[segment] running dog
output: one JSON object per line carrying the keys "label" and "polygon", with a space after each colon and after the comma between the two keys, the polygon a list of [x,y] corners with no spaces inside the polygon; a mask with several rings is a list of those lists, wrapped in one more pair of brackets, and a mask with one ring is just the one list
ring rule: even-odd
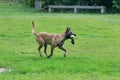
{"label": "running dog", "polygon": [[[74,37],[77,35],[72,32],[71,31],[69,27],[66,28],[66,31],[60,34],[52,34],[45,32],[36,33],[34,27],[35,29],[34,22],[33,20],[32,22],[32,33],[35,35],[36,39],[36,40],[38,43],[39,44],[38,51],[41,57],[42,57],[41,51],[40,51],[43,46],[44,46],[44,53],[46,54],[47,58],[50,58],[53,54],[55,48],[57,47],[65,52],[64,55],[64,57],[66,57],[66,53],[68,51],[64,48],[63,47],[64,42],[68,39],[71,39],[71,43],[74,44],[75,42],[74,41]],[[47,44],[51,45],[51,51],[50,55],[47,54]]]}

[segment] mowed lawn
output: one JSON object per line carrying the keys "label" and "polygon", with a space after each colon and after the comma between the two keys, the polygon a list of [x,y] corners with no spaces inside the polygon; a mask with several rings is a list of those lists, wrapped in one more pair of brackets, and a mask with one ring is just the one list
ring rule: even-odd
{"label": "mowed lawn", "polygon": [[[37,13],[32,13],[26,14],[28,13],[16,14],[12,15],[12,13],[9,15],[4,14],[0,15],[0,68],[4,68],[8,69],[4,72],[0,74],[0,80],[120,80],[120,15],[118,14],[114,15],[110,14],[100,15],[102,14],[59,14]],[[37,52],[38,45],[33,34],[31,32],[31,21],[35,21],[35,29],[38,33],[39,32],[43,31],[51,33],[61,33],[65,31],[67,27],[71,27],[71,31],[72,31],[77,34],[74,45],[72,45],[70,39],[65,42],[64,46],[67,50],[67,56],[65,59],[63,56],[63,51],[62,51],[57,48],[56,48],[54,53],[52,57],[48,60],[43,52],[43,48],[42,50],[43,58],[39,57],[38,50]],[[50,47],[47,48],[49,48],[47,52],[50,53]]]}

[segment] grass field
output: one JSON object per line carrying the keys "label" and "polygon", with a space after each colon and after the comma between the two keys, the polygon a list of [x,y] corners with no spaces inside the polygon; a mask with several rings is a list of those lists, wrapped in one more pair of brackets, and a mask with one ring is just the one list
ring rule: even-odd
{"label": "grass field", "polygon": [[[9,71],[4,72],[0,74],[0,80],[120,80],[120,15],[118,14],[111,14],[107,15],[107,14],[103,15],[99,14],[60,14],[54,13],[56,14],[41,13],[31,12],[34,10],[31,10],[24,12],[25,9],[21,9],[17,10],[16,6],[14,11],[12,8],[13,6],[9,7],[5,6],[0,6],[4,9],[3,10],[0,14],[0,67],[3,68],[7,68]],[[40,58],[38,53],[37,50],[38,45],[36,41],[35,42],[35,38],[31,32],[31,21],[33,20],[35,21],[36,29],[37,32],[44,31],[52,33],[59,33],[64,32],[67,26],[70,26],[72,31],[77,34],[76,38],[75,39],[76,44],[72,45],[68,39],[63,46],[68,50],[66,58],[63,58],[63,52],[57,48],[55,50],[54,54],[51,59],[47,59],[43,52],[44,57]],[[50,52],[50,49],[48,49],[48,52]]]}

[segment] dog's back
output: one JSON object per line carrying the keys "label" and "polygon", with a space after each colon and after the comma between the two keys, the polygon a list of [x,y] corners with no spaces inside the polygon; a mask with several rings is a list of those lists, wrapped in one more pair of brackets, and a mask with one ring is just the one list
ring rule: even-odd
{"label": "dog's back", "polygon": [[39,42],[46,43],[51,45],[52,43],[53,38],[55,35],[56,34],[52,34],[45,32],[39,32],[41,33],[37,33],[36,38],[37,41]]}

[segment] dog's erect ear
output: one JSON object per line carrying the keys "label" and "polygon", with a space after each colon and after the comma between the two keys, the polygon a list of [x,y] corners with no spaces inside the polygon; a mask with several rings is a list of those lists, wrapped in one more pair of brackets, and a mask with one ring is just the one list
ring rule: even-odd
{"label": "dog's erect ear", "polygon": [[69,27],[69,32],[71,28],[72,27]]}
{"label": "dog's erect ear", "polygon": [[69,29],[67,26],[66,31],[67,34],[69,30]]}
{"label": "dog's erect ear", "polygon": [[66,33],[67,33],[71,30],[70,29],[68,26],[66,29]]}

